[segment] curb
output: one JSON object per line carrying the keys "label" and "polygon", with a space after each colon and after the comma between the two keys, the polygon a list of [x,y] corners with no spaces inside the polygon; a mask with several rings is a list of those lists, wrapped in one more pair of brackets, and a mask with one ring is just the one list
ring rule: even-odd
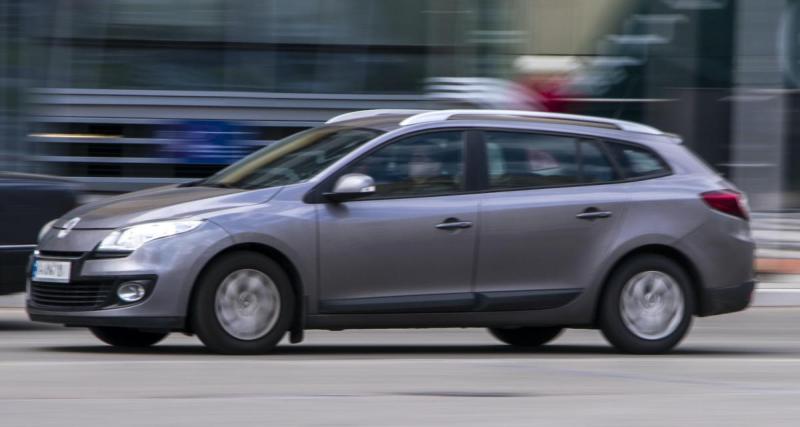
{"label": "curb", "polygon": [[781,288],[768,283],[760,284],[753,295],[753,300],[751,306],[756,307],[800,307],[800,288]]}
{"label": "curb", "polygon": [[0,296],[0,308],[23,308],[25,304],[25,300],[24,293],[16,293],[18,294],[4,295]]}
{"label": "curb", "polygon": [[761,274],[786,274],[793,275],[800,274],[800,259],[796,258],[769,258],[761,257],[756,260],[755,265],[756,270]]}

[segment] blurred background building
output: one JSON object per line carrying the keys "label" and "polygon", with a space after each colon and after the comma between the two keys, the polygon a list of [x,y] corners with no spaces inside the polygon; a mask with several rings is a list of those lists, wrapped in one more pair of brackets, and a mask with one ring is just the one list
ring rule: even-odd
{"label": "blurred background building", "polygon": [[800,82],[800,6],[796,0],[265,0],[0,0],[0,169],[48,173],[83,180],[92,191],[122,191],[208,175],[243,154],[344,111],[371,108],[422,108],[448,105],[540,109],[612,116],[645,122],[682,135],[688,145],[747,192],[756,211],[800,209],[800,168],[791,167],[800,159],[800,127],[793,126]]}

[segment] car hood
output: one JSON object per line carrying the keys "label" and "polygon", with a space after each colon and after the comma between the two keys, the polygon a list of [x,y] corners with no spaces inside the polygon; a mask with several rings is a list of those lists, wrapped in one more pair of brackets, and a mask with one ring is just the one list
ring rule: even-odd
{"label": "car hood", "polygon": [[180,218],[201,215],[209,212],[267,202],[279,191],[280,187],[246,191],[238,189],[215,188],[198,186],[194,187],[183,187],[176,185],[169,186],[135,192],[98,201],[76,208],[56,221],[53,228],[62,228],[66,222],[76,217],[80,218],[74,229],[111,229],[137,223]]}

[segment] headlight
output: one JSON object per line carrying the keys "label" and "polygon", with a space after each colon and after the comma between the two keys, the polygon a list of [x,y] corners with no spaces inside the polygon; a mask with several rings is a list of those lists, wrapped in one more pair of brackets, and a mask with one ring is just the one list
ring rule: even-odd
{"label": "headlight", "polygon": [[148,223],[136,225],[129,227],[116,230],[107,236],[98,246],[98,250],[103,251],[133,251],[150,241],[190,231],[201,225],[204,221],[196,220],[180,220],[176,221],[169,221]]}
{"label": "headlight", "polygon": [[37,241],[37,243],[41,241],[44,236],[52,229],[52,227],[57,220],[58,219],[53,219],[45,224],[40,230],[38,234]]}

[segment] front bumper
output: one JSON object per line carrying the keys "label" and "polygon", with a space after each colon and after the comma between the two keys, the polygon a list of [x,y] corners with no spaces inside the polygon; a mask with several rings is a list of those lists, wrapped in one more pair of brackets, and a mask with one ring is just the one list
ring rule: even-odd
{"label": "front bumper", "polygon": [[83,316],[79,313],[61,314],[54,314],[49,311],[43,311],[28,307],[28,313],[31,320],[40,322],[55,323],[62,324],[66,326],[87,327],[99,326],[110,327],[120,327],[152,331],[182,331],[186,329],[186,319],[183,317],[141,317]]}
{"label": "front bumper", "polygon": [[729,313],[743,310],[748,307],[752,300],[752,296],[756,282],[754,281],[749,281],[739,285],[731,287],[711,289],[703,289],[701,293],[701,306],[698,314],[701,316],[709,316],[719,314]]}
{"label": "front bumper", "polygon": [[[187,327],[186,321],[194,283],[205,265],[219,252],[232,244],[231,236],[217,225],[208,222],[195,230],[178,236],[151,241],[126,257],[114,258],[105,258],[93,256],[74,256],[70,259],[68,251],[62,254],[45,244],[38,248],[42,257],[57,259],[61,256],[74,263],[70,283],[63,284],[63,288],[46,290],[45,298],[63,295],[64,300],[80,297],[68,295],[72,288],[78,294],[85,295],[89,284],[100,282],[108,284],[112,292],[108,299],[96,298],[103,302],[91,307],[82,306],[70,307],[65,303],[41,303],[50,301],[35,298],[29,293],[26,305],[30,320],[77,326],[107,326],[154,330],[185,331]],[[129,304],[121,304],[114,300],[118,284],[125,280],[151,280],[146,297],[141,301]],[[63,240],[73,237],[81,238],[80,231],[75,230]],[[60,248],[70,248],[65,242],[60,242]]]}

